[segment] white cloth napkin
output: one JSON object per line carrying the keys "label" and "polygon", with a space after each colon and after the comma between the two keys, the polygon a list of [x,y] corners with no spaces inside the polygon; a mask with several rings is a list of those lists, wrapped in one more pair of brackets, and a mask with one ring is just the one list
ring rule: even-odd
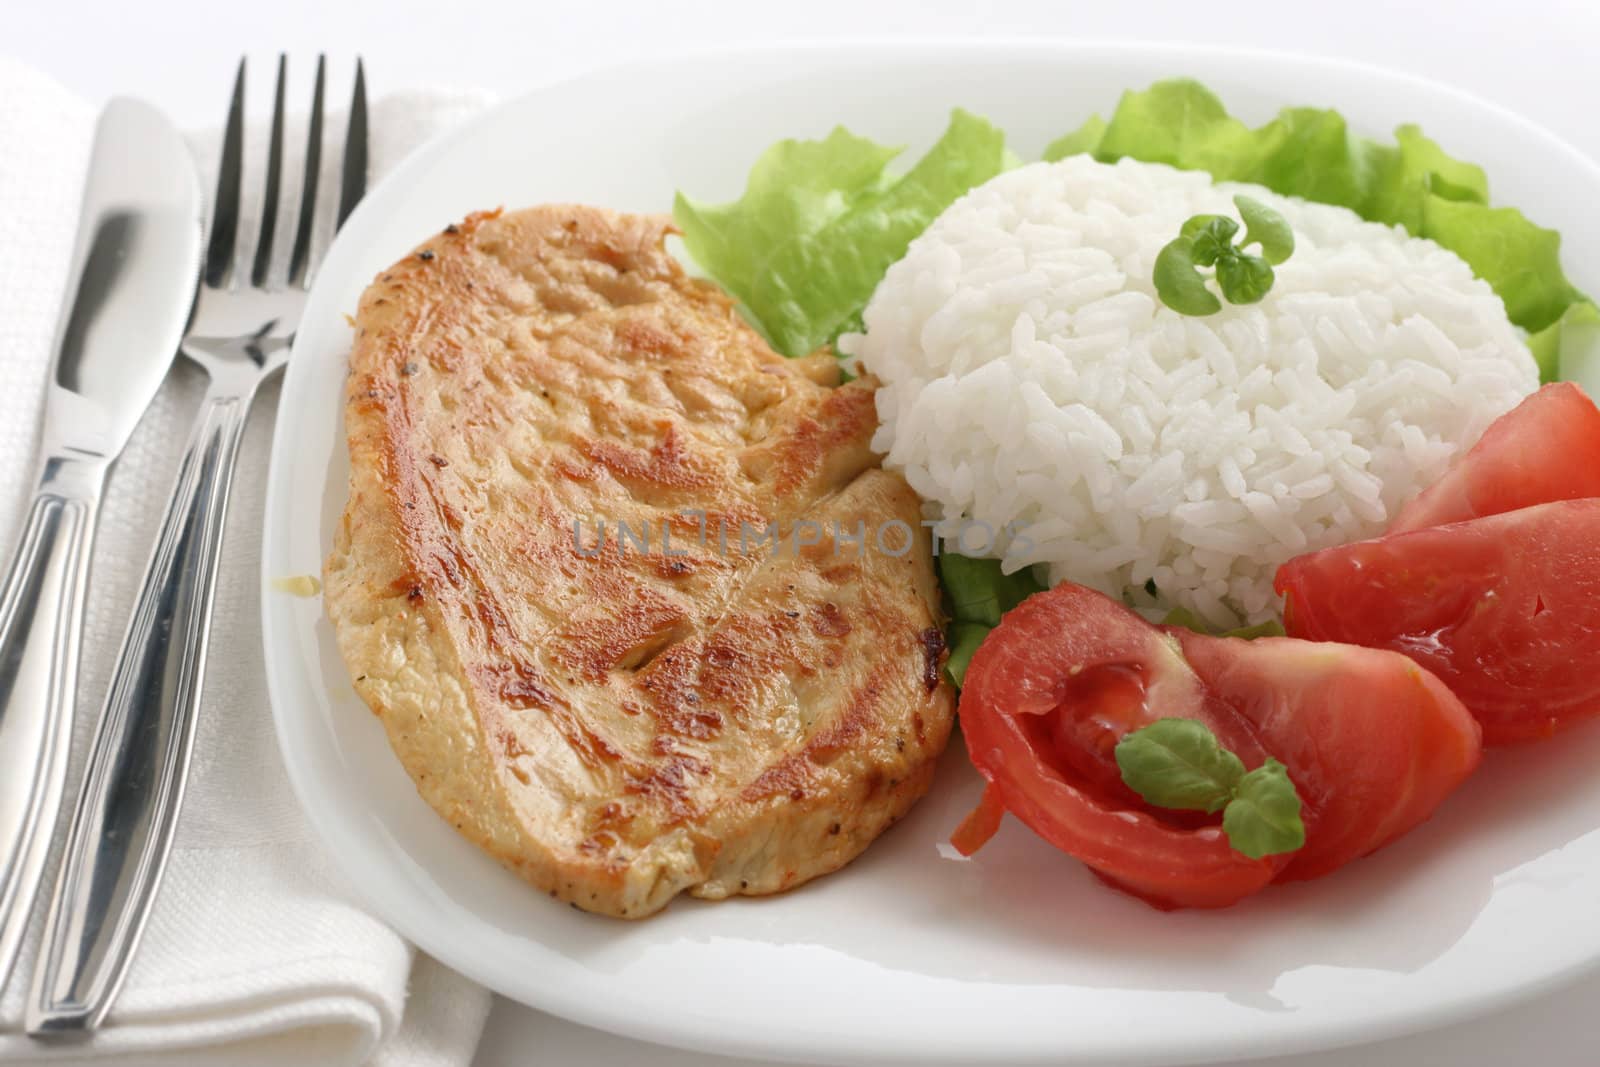
{"label": "white cloth napkin", "polygon": [[[39,915],[9,987],[0,996],[0,1058],[9,1062],[246,1065],[285,1064],[467,1065],[473,1055],[491,999],[487,991],[420,953],[361,907],[359,891],[336,870],[291,794],[273,735],[261,663],[257,570],[265,470],[277,389],[266,390],[246,434],[224,549],[206,688],[187,800],[164,884],[136,961],[107,1027],[86,1044],[42,1045],[21,1034],[22,1005],[37,943]],[[37,72],[0,59],[0,552],[10,555],[30,484],[53,329],[64,291],[95,119],[95,110]],[[69,803],[109,671],[203,383],[200,372],[180,361],[113,472],[93,563]],[[416,94],[380,100],[371,113],[373,181],[418,143],[487,103],[481,94]],[[214,166],[214,133],[195,142],[201,166]],[[216,86],[220,121],[228,86]],[[339,79],[330,78],[330,100],[340,100]]]}

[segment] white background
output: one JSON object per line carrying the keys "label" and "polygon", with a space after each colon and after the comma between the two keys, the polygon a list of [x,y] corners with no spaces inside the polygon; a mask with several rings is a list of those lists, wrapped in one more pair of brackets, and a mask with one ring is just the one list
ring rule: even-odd
{"label": "white background", "polygon": [[[320,50],[339,60],[362,54],[373,93],[425,86],[481,86],[507,96],[546,81],[660,52],[752,41],[873,36],[1135,38],[1271,48],[1363,60],[1448,81],[1531,117],[1600,159],[1600,0],[1017,0],[1007,3],[895,0],[791,0],[785,3],[713,3],[706,0],[427,0],[163,0],[0,0],[0,49],[42,68],[91,100],[122,92],[140,95],[163,107],[185,127],[216,125],[222,118],[225,91],[241,51],[263,62],[281,48],[303,62]],[[1496,1067],[1520,1062],[1545,1067],[1590,1067],[1600,1061],[1600,978],[1452,1030],[1337,1053],[1262,1062],[1270,1067]],[[601,1067],[736,1067],[734,1062],[657,1049],[579,1028],[502,1001],[496,1007],[478,1062],[483,1066],[592,1064]]]}

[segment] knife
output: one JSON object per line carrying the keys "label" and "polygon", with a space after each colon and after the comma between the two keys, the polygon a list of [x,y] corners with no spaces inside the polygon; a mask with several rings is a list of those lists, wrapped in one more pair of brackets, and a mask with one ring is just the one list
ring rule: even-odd
{"label": "knife", "polygon": [[98,510],[107,472],[155,395],[174,359],[199,286],[204,204],[195,164],[182,137],[156,109],[134,99],[118,98],[107,105],[97,125],[66,302],[56,330],[53,367],[47,388],[37,483],[13,560],[0,591],[0,989],[10,975],[44,870],[63,791],[71,736],[81,632]]}

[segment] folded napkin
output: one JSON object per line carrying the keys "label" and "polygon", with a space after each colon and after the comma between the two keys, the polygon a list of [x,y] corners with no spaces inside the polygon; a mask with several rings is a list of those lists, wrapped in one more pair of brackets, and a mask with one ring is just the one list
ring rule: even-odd
{"label": "folded napkin", "polygon": [[[273,733],[262,668],[257,576],[266,464],[277,389],[270,386],[260,399],[244,443],[225,543],[207,681],[187,799],[166,877],[135,963],[106,1028],[85,1044],[40,1044],[21,1034],[22,1006],[36,948],[41,906],[13,979],[0,996],[0,1060],[11,1062],[244,1065],[299,1064],[466,1065],[473,1055],[490,1003],[488,992],[419,952],[362,907],[359,891],[338,872],[291,794]],[[0,551],[10,555],[30,484],[53,329],[64,293],[96,111],[40,74],[0,59]],[[93,563],[68,807],[134,594],[204,382],[201,374],[180,360],[112,474]],[[371,120],[373,181],[424,139],[486,104],[481,94],[410,94],[377,101]],[[195,141],[202,167],[215,167],[215,135]],[[228,86],[217,85],[219,122]],[[339,79],[330,79],[330,100],[340,99]]]}

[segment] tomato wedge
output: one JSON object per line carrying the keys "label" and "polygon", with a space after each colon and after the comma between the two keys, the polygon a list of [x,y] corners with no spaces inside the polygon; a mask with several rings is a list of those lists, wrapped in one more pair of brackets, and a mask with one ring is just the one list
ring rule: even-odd
{"label": "tomato wedge", "polygon": [[1349,645],[1278,638],[1247,641],[1176,631],[1188,662],[1222,701],[1237,709],[1252,726],[1263,747],[1286,765],[1303,801],[1307,844],[1290,856],[1277,881],[1317,878],[1390,842],[1426,820],[1479,764],[1482,747],[1479,727],[1461,702],[1440,679],[1399,654]]}
{"label": "tomato wedge", "polygon": [[1401,651],[1440,677],[1481,722],[1486,743],[1504,744],[1546,737],[1600,713],[1600,519],[1600,499],[1560,501],[1330,549],[1293,559],[1279,570],[1275,585],[1286,598],[1286,626],[1291,635],[1319,640],[1344,641]]}
{"label": "tomato wedge", "polygon": [[1515,510],[1524,507],[1561,500],[1600,497],[1600,408],[1573,382],[1547,384],[1489,426],[1477,443],[1436,483],[1403,508],[1387,532],[1393,534]]}
{"label": "tomato wedge", "polygon": [[[1381,846],[1422,820],[1477,765],[1479,728],[1446,688],[1402,655],[1280,638],[1248,642],[1153,626],[1120,604],[1084,587],[1062,584],[1009,612],[978,648],[966,675],[959,711],[970,757],[990,785],[983,802],[956,834],[957,847],[970,855],[995,830],[1003,807],[1049,842],[1083,861],[1109,882],[1160,907],[1224,907],[1278,879],[1316,876]],[[1305,804],[1306,846],[1295,853],[1250,859],[1230,847],[1218,816],[1153,808],[1123,784],[1113,751],[1123,735],[1166,717],[1198,719],[1251,769],[1273,755],[1285,764]]]}

